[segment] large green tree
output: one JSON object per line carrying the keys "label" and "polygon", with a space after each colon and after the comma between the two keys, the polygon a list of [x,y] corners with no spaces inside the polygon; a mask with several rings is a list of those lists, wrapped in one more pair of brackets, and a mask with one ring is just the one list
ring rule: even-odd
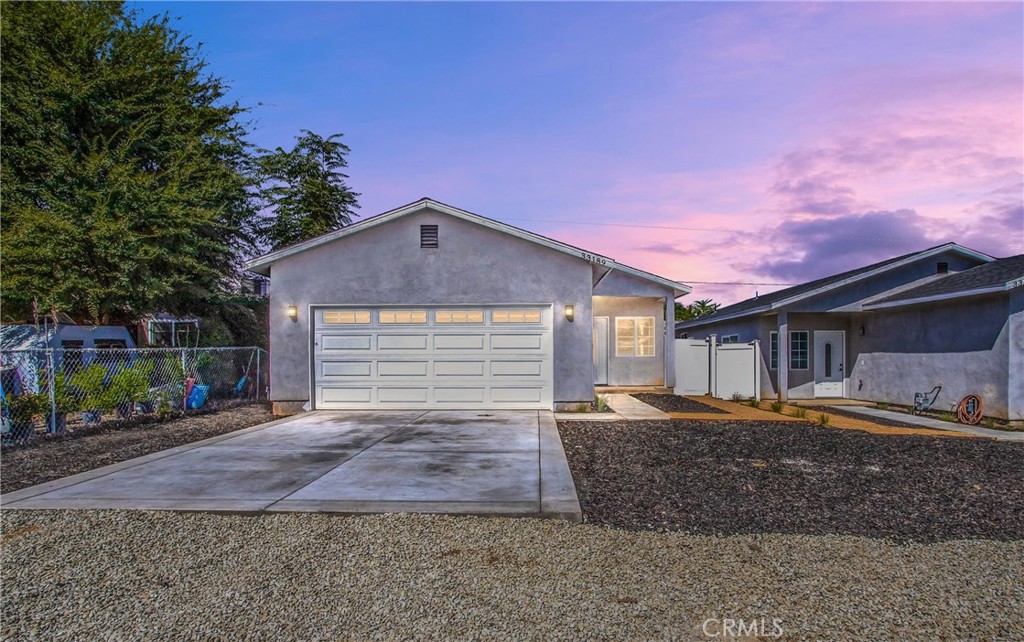
{"label": "large green tree", "polygon": [[24,316],[36,302],[42,312],[62,311],[78,319],[105,323],[122,322],[154,310],[186,311],[220,291],[254,241],[251,225],[254,218],[243,107],[225,99],[225,83],[207,73],[200,51],[170,25],[167,17],[144,19],[120,2],[4,2],[0,16],[0,102],[0,165],[2,169],[2,281],[4,316]]}
{"label": "large green tree", "polygon": [[256,163],[262,185],[261,194],[264,208],[267,215],[261,228],[261,237],[273,250],[333,231],[351,223],[358,207],[358,193],[351,190],[345,182],[348,177],[343,171],[348,165],[346,157],[351,149],[339,140],[343,135],[335,134],[325,137],[302,129],[295,146],[289,151],[279,147],[274,150],[261,150]]}
{"label": "large green tree", "polygon": [[688,305],[684,305],[680,303],[675,303],[675,321],[687,321],[714,314],[721,305],[710,299],[706,299],[693,302]]}

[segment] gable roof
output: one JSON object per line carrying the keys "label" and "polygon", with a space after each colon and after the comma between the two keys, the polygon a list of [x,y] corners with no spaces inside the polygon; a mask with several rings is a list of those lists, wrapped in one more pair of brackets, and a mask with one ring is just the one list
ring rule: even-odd
{"label": "gable roof", "polygon": [[878,262],[870,265],[819,279],[748,299],[720,309],[712,315],[676,324],[678,328],[694,327],[714,322],[757,314],[780,308],[883,273],[923,259],[949,251],[954,251],[985,262],[993,261],[992,257],[952,242]]}
{"label": "gable roof", "polygon": [[601,266],[611,268],[672,289],[676,296],[690,293],[692,288],[688,285],[619,263],[610,258],[519,228],[424,197],[419,200],[328,233],[269,253],[246,262],[244,269],[267,276],[274,262],[319,246],[390,222],[426,209],[432,210],[495,230]]}
{"label": "gable roof", "polygon": [[969,296],[1007,291],[1016,287],[1024,287],[1024,254],[996,260],[895,294],[866,305],[864,309],[878,309]]}

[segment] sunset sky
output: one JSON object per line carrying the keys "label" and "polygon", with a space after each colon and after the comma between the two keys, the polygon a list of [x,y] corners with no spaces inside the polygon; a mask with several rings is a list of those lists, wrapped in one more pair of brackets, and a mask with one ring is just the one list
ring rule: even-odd
{"label": "sunset sky", "polygon": [[[811,279],[951,240],[997,256],[1024,253],[1024,12],[1021,3],[793,3],[140,3],[144,15],[167,11],[202,44],[212,72],[232,85],[231,98],[253,107],[256,145],[289,147],[300,129],[342,134],[351,149],[350,184],[361,195],[361,214],[366,217],[427,196],[589,249],[637,267],[692,284],[695,292],[681,301],[709,298],[725,303]],[[750,285],[709,285],[701,282],[738,282]]]}

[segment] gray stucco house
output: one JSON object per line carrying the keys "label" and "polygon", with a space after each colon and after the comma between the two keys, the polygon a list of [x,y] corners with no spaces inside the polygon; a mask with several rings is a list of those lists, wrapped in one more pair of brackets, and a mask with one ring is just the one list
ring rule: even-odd
{"label": "gray stucco house", "polygon": [[970,392],[982,395],[986,415],[1016,420],[1024,419],[1024,255],[999,260],[953,242],[739,302],[718,310],[714,315],[676,325],[677,335],[700,339],[715,335],[720,342],[760,342],[762,358],[762,395],[782,399],[847,398],[912,405],[915,392],[929,391],[935,386],[943,386],[935,407],[948,408]]}
{"label": "gray stucco house", "polygon": [[277,413],[285,414],[303,409],[430,408],[556,409],[593,400],[595,384],[626,386],[673,385],[672,325],[675,298],[692,290],[686,285],[618,263],[609,258],[426,198],[316,238],[249,261],[248,270],[271,277],[270,329],[271,395]]}

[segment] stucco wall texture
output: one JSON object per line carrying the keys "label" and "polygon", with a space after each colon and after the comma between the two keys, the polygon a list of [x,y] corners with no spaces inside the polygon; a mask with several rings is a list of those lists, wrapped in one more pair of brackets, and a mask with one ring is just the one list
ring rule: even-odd
{"label": "stucco wall texture", "polygon": [[[554,398],[556,406],[593,400],[592,300],[595,268],[589,262],[446,214],[427,209],[279,260],[273,264],[270,317],[271,399],[278,402],[310,400],[310,305],[375,304],[553,304]],[[420,248],[420,224],[439,225],[439,248]],[[296,305],[300,313],[296,322],[287,317],[287,306]],[[574,319],[571,323],[564,316],[564,306],[574,305]],[[659,296],[673,298],[670,290],[660,289]],[[659,359],[659,367],[664,368],[664,359]]]}

